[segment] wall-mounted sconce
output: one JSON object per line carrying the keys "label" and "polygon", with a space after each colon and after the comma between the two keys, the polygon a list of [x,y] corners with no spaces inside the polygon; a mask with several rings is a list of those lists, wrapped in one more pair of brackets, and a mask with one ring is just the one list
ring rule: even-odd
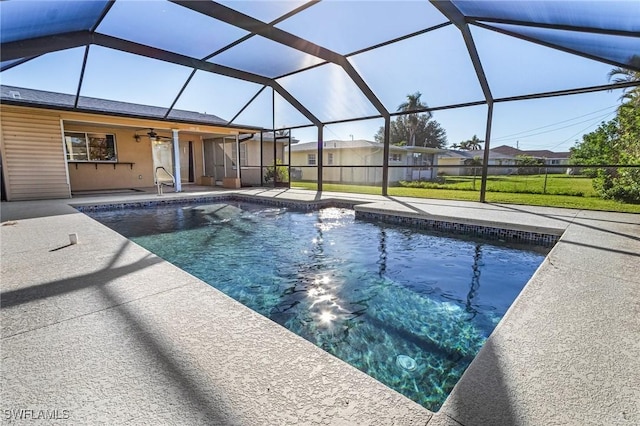
{"label": "wall-mounted sconce", "polygon": [[134,136],[135,141],[138,143],[140,142],[140,135],[136,134]]}

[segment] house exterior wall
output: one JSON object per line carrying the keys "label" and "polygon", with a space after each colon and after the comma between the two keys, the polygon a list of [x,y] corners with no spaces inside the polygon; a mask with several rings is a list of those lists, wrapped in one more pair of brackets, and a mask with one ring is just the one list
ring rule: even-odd
{"label": "house exterior wall", "polygon": [[[64,123],[64,132],[78,132],[114,134],[115,138],[117,154],[117,162],[126,164],[101,163],[97,165],[93,163],[73,162],[68,163],[69,177],[72,191],[153,187],[154,183],[154,169],[151,146],[152,142],[143,132],[137,133],[142,135],[137,143],[134,137],[135,129],[105,126],[99,126],[81,123]],[[202,142],[199,135],[179,132],[181,167],[181,182],[188,183],[188,142],[192,141],[194,170],[194,178],[195,182],[203,173]],[[166,136],[170,136],[172,132],[163,132]]]}
{"label": "house exterior wall", "polygon": [[114,134],[118,161],[123,163],[128,162],[134,164],[118,164],[104,163],[98,164],[78,162],[68,162],[68,169],[72,191],[81,191],[105,189],[114,189],[144,187],[152,187],[154,183],[154,177],[153,162],[151,154],[151,142],[147,136],[140,137],[140,142],[136,142],[134,138],[135,131],[130,129],[114,128],[84,124],[64,124],[64,132],[74,132],[103,133]]}
{"label": "house exterior wall", "polygon": [[[569,158],[563,158],[545,158],[544,160],[546,165],[552,165],[556,166],[565,165],[569,166]],[[554,167],[546,169],[546,172],[550,174],[564,174],[568,173],[569,168]]]}
{"label": "house exterior wall", "polygon": [[[446,165],[449,166],[459,166],[457,167],[438,168],[438,173],[450,176],[473,176],[473,167],[464,164],[465,159],[456,157],[438,157],[438,166]],[[500,167],[492,167],[488,169],[488,175],[507,175],[516,172],[517,168],[514,160],[507,159],[503,160],[489,160],[489,166],[502,166]],[[481,167],[478,165],[476,173],[481,173]]]}
{"label": "house exterior wall", "polygon": [[[327,182],[378,185],[382,183],[384,152],[382,148],[376,147],[336,148],[325,146],[323,150],[323,180]],[[414,154],[405,150],[395,150],[391,148],[389,166],[399,166],[388,168],[388,175],[389,183],[395,183],[401,180],[411,180],[413,175],[419,175],[428,180],[436,170],[429,165],[438,161],[434,154],[424,153],[422,158],[429,160],[429,164],[415,164]],[[310,181],[317,181],[317,169],[315,165],[308,165],[308,154],[315,154],[317,163],[317,151],[308,149],[292,152],[291,166],[300,169],[302,176],[299,180]],[[328,162],[331,156],[334,163]]]}
{"label": "house exterior wall", "polygon": [[[241,179],[242,185],[249,186],[259,186],[261,183],[261,175],[265,175],[261,171],[260,167],[261,161],[260,140],[249,140],[241,144],[245,146],[246,154],[246,162],[241,169]],[[272,163],[273,159],[273,144],[269,141],[264,141],[264,152],[262,154],[265,166]]]}
{"label": "house exterior wall", "polygon": [[[332,182],[373,184],[382,182],[382,166],[383,162],[382,158],[383,154],[382,149],[373,149],[364,147],[347,149],[337,149],[326,146],[323,150],[323,178],[324,182]],[[300,180],[309,181],[317,181],[317,167],[308,165],[308,154],[315,154],[317,163],[317,151],[313,150],[305,150],[291,152],[291,163],[292,167],[300,168],[302,172],[302,176]],[[389,169],[390,177],[396,174],[396,170],[402,169]],[[333,158],[333,164],[329,164],[329,157],[331,154]],[[374,166],[372,167],[349,167],[351,166]],[[341,167],[331,167],[333,166],[343,166]]]}
{"label": "house exterior wall", "polygon": [[438,157],[438,166],[460,166],[458,167],[452,167],[438,168],[437,173],[442,174],[449,176],[459,176],[463,174],[465,168],[461,165],[463,160],[459,158],[445,157]]}
{"label": "house exterior wall", "polygon": [[[202,183],[204,174],[202,134],[207,132],[214,133],[231,134],[239,130],[186,123],[161,122],[142,118],[120,117],[2,104],[0,108],[0,147],[3,164],[2,172],[8,201],[19,200],[61,198],[70,198],[72,191],[154,187],[153,159],[150,139],[144,134],[152,127],[161,135],[172,136],[171,127],[179,130],[182,164],[188,164],[188,141],[192,142],[193,151],[194,183]],[[80,162],[67,162],[64,145],[64,131],[114,134],[118,163],[104,162],[96,163]],[[140,141],[136,142],[133,136],[139,128]],[[185,170],[182,174],[184,183],[189,173]]]}
{"label": "house exterior wall", "polygon": [[71,197],[69,182],[67,176],[65,156],[62,139],[62,133],[59,115],[52,112],[42,111],[26,108],[1,105],[0,110],[0,117],[1,131],[0,146],[3,164],[2,168],[7,200],[21,200],[67,198]]}

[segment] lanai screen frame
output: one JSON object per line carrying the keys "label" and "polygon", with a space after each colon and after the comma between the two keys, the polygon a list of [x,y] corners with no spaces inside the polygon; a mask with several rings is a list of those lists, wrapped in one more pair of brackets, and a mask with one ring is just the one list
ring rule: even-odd
{"label": "lanai screen frame", "polygon": [[[384,133],[382,175],[382,195],[388,195],[390,132],[391,119],[396,116],[483,105],[487,105],[484,154],[479,202],[485,202],[493,110],[496,103],[556,97],[625,88],[637,86],[637,82],[618,83],[500,98],[494,98],[470,29],[472,25],[618,67],[640,72],[640,59],[632,55],[626,63],[593,51],[576,49],[569,43],[556,43],[500,27],[500,25],[516,25],[525,28],[563,30],[581,33],[640,38],[640,34],[635,27],[604,28],[580,24],[568,24],[561,17],[547,16],[543,19],[519,19],[511,3],[502,11],[499,2],[471,2],[456,0],[428,0],[448,21],[345,54],[341,54],[280,29],[276,25],[317,4],[318,0],[309,1],[268,23],[214,1],[169,0],[169,2],[208,17],[246,31],[245,36],[202,58],[196,58],[100,33],[97,29],[115,4],[115,0],[107,0],[95,22],[87,22],[72,31],[42,35],[31,38],[14,37],[6,42],[3,36],[0,52],[2,63],[0,71],[8,70],[47,53],[77,47],[85,47],[84,56],[73,109],[82,111],[78,104],[90,47],[96,45],[191,68],[190,75],[161,119],[171,121],[170,113],[198,70],[259,84],[263,86],[226,125],[233,127],[254,127],[234,123],[243,111],[268,87],[288,102],[309,121],[310,125],[288,127],[289,131],[314,125],[317,129],[317,191],[323,191],[323,128],[328,125],[380,118],[384,120]],[[347,59],[352,56],[396,43],[452,24],[461,34],[485,100],[399,112],[390,112]],[[342,69],[378,113],[373,115],[334,121],[322,121],[294,96],[278,83],[278,79],[297,74],[328,63],[335,64]],[[256,35],[320,59],[320,63],[274,77],[270,77],[210,62],[211,58],[251,38]],[[272,108],[272,128],[263,128],[262,132],[275,132],[275,108]],[[583,16],[578,22],[589,21],[589,16]],[[467,9],[469,16],[462,12]]]}

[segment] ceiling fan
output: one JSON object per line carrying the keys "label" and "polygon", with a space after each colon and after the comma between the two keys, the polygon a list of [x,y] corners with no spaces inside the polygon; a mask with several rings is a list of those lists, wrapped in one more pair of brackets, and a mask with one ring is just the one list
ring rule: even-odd
{"label": "ceiling fan", "polygon": [[[172,140],[172,138],[171,137],[159,135],[157,132],[155,132],[153,128],[148,128],[149,130],[150,131],[145,134],[152,140],[158,141],[165,140]],[[137,134],[138,131],[147,130],[145,129],[138,129],[135,134],[134,137],[138,141],[140,137],[141,136]]]}

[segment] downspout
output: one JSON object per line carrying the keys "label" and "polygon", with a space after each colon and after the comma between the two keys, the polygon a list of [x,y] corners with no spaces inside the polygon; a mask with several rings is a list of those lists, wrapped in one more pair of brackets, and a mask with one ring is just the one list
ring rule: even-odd
{"label": "downspout", "polygon": [[172,137],[174,157],[174,166],[175,188],[175,192],[181,192],[182,189],[181,184],[180,155],[178,129],[172,129]]}

